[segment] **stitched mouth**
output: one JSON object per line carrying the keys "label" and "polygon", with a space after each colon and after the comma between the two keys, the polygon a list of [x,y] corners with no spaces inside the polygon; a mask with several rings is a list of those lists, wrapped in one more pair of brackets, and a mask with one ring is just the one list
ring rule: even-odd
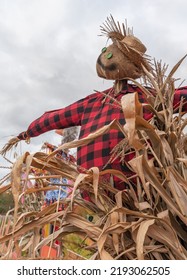
{"label": "stitched mouth", "polygon": [[102,63],[101,59],[101,55],[100,55],[97,60],[98,65],[104,70],[107,71],[105,70],[114,71],[117,69],[117,65],[114,63],[109,64],[111,65],[106,66]]}

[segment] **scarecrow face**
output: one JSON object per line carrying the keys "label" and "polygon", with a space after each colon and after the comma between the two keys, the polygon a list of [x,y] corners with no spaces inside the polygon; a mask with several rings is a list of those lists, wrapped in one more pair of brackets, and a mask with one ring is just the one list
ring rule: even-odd
{"label": "scarecrow face", "polygon": [[135,79],[139,78],[141,75],[140,70],[122,53],[116,45],[112,44],[112,45],[103,48],[102,51],[97,60],[96,68],[98,76],[106,79],[113,80],[120,80],[125,78],[128,77]]}

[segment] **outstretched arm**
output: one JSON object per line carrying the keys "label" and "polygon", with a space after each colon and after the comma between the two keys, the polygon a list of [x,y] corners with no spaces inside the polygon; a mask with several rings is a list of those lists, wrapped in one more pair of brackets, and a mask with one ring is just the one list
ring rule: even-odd
{"label": "outstretched arm", "polygon": [[89,96],[76,102],[62,109],[51,111],[45,113],[40,117],[32,122],[29,126],[27,130],[19,134],[18,136],[11,139],[4,146],[0,151],[0,155],[5,155],[7,151],[11,150],[13,146],[17,145],[17,143],[21,140],[28,140],[32,137],[35,137],[48,131],[55,129],[67,128],[71,126],[76,126],[81,125],[81,121],[83,112],[87,105],[88,99],[89,101]]}
{"label": "outstretched arm", "polygon": [[30,138],[31,137],[35,137],[46,132],[51,130],[65,128],[73,126],[79,126],[81,123],[81,117],[87,102],[87,98],[84,98],[64,108],[56,110],[46,112],[40,117],[33,121],[29,126],[27,130],[23,132],[18,135],[19,140],[25,140]]}

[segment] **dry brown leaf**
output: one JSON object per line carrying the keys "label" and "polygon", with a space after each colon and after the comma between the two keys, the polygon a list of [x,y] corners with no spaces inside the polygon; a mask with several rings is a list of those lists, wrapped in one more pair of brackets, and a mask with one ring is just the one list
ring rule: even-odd
{"label": "dry brown leaf", "polygon": [[63,216],[64,212],[62,211],[60,212],[58,212],[44,216],[45,217],[40,217],[40,219],[37,218],[26,223],[22,226],[21,227],[16,229],[12,232],[7,234],[2,237],[0,237],[0,243],[5,242],[9,240],[14,236],[14,238],[16,238],[22,235],[23,235],[34,228],[37,227],[41,228],[44,225],[48,223],[54,222],[56,219],[62,216]]}
{"label": "dry brown leaf", "polygon": [[176,214],[179,215],[179,216],[184,223],[187,224],[187,217],[184,216],[179,209],[175,203],[166,191],[158,179],[159,176],[157,175],[158,176],[154,175],[157,173],[155,168],[150,168],[150,167],[147,162],[147,161],[144,156],[140,156],[142,157],[142,164],[144,172],[145,177],[147,181],[151,183],[151,185],[155,188],[158,193],[166,203],[170,210],[170,208],[175,211]]}
{"label": "dry brown leaf", "polygon": [[132,94],[127,94],[122,97],[121,100],[122,107],[124,115],[126,122],[125,126],[124,124],[124,129],[128,137],[129,143],[131,145],[136,149],[139,150],[143,148],[143,146],[138,137],[136,129],[136,120],[137,116],[141,116],[141,118],[143,113],[142,104],[139,102],[138,97],[138,93],[136,92]]}
{"label": "dry brown leaf", "polygon": [[147,185],[147,183],[145,179],[145,176],[143,166],[143,156],[140,156],[135,158],[130,161],[129,162],[130,165],[138,176],[140,177],[142,184],[143,187],[149,201],[151,201],[151,196],[150,191]]}
{"label": "dry brown leaf", "polygon": [[105,250],[105,246],[108,238],[109,238],[109,235],[104,231],[110,226],[111,222],[111,216],[109,215],[105,223],[102,231],[98,238],[97,243],[98,250],[100,257],[101,260],[110,260],[114,258]]}
{"label": "dry brown leaf", "polygon": [[144,260],[144,241],[148,230],[150,226],[154,224],[155,220],[156,219],[152,219],[148,220],[142,221],[139,227],[137,235],[136,244],[136,249],[138,260]]}
{"label": "dry brown leaf", "polygon": [[88,174],[84,174],[80,173],[77,177],[75,183],[74,184],[73,191],[71,197],[71,210],[73,206],[73,202],[75,194],[75,193],[79,185],[83,180],[89,176]]}
{"label": "dry brown leaf", "polygon": [[97,203],[98,194],[98,190],[99,178],[99,168],[95,167],[91,168],[89,171],[93,172],[93,188],[95,196],[95,199]]}
{"label": "dry brown leaf", "polygon": [[171,167],[168,167],[167,172],[168,185],[173,196],[175,201],[180,209],[180,210],[185,217],[187,217],[187,203],[186,205],[187,199],[187,182],[184,181],[181,177],[179,173]]}
{"label": "dry brown leaf", "polygon": [[27,156],[30,154],[27,152],[16,161],[13,166],[11,174],[11,180],[12,192],[14,200],[15,205],[14,216],[14,220],[16,223],[17,217],[18,206],[19,198],[20,193],[21,195],[22,189],[21,183],[22,171],[23,165]]}
{"label": "dry brown leaf", "polygon": [[147,233],[150,237],[155,239],[156,240],[169,247],[175,257],[175,259],[187,259],[187,254],[183,251],[175,233],[170,226],[165,223],[163,228],[155,225],[153,225],[148,229]]}
{"label": "dry brown leaf", "polygon": [[[117,254],[119,254],[119,235],[115,233],[112,234],[112,235],[114,247]],[[119,219],[119,214],[117,212],[113,212],[112,214],[111,212],[111,224],[117,224]]]}

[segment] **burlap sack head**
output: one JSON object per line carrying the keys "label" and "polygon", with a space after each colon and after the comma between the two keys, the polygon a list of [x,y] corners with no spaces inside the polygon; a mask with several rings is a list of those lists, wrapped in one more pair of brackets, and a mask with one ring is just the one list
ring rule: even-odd
{"label": "burlap sack head", "polygon": [[102,33],[112,40],[113,44],[103,48],[101,53],[97,59],[96,68],[98,76],[106,79],[113,80],[121,80],[126,78],[130,78],[135,79],[140,78],[143,74],[143,67],[145,67],[148,71],[152,70],[147,57],[145,57],[146,48],[139,39],[134,36],[129,29],[125,28],[123,23],[121,27],[118,22],[116,24],[112,16],[107,19],[106,23],[101,27]]}

